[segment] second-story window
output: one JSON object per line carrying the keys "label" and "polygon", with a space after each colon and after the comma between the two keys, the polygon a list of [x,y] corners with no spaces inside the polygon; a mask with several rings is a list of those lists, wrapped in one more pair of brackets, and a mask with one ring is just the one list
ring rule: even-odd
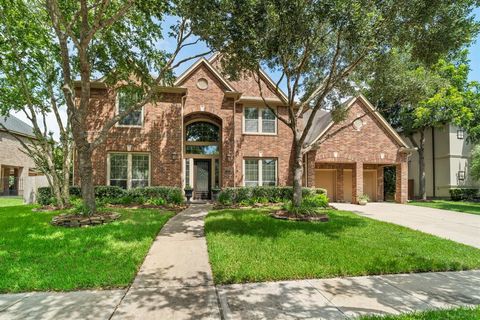
{"label": "second-story window", "polygon": [[269,108],[265,107],[244,107],[244,133],[272,134],[276,134],[277,128],[277,123],[275,115]]}
{"label": "second-story window", "polygon": [[[130,108],[139,101],[140,96],[136,93],[128,90],[120,90],[117,95],[117,113],[121,113]],[[140,108],[128,114],[128,115],[117,123],[121,126],[142,126],[143,122],[143,112],[142,108]]]}

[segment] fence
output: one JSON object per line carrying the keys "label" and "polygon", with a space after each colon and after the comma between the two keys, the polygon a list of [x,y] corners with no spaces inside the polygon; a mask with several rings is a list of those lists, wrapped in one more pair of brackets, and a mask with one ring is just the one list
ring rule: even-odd
{"label": "fence", "polygon": [[5,196],[15,196],[22,195],[23,193],[23,177],[8,176],[0,178],[0,195]]}

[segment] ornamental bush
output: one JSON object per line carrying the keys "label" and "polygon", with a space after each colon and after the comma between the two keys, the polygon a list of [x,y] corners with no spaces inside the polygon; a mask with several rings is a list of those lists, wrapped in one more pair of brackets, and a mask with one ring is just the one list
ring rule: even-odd
{"label": "ornamental bush", "polygon": [[[170,187],[152,187],[136,188],[125,190],[117,186],[95,186],[95,195],[98,200],[106,204],[143,204],[147,203],[152,204],[179,204],[183,203],[184,199],[182,191],[180,188]],[[48,205],[53,204],[55,200],[50,187],[43,187],[37,189],[37,202],[41,205]],[[81,198],[81,188],[77,186],[71,186],[69,189],[70,196],[77,198]]]}
{"label": "ornamental bush", "polygon": [[[240,204],[249,205],[256,203],[277,203],[289,201],[293,198],[293,187],[275,186],[257,186],[255,187],[247,187],[225,188],[221,191],[218,197],[218,202],[224,205]],[[325,195],[326,199],[326,190],[319,188],[303,188],[302,193],[304,198],[311,197],[318,195]]]}
{"label": "ornamental bush", "polygon": [[472,200],[478,195],[479,189],[473,188],[451,188],[449,191],[451,199],[451,200],[455,201],[468,200]]}

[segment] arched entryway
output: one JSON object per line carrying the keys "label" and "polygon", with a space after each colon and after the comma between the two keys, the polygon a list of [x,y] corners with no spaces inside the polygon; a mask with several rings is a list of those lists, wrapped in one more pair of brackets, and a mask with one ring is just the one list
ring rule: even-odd
{"label": "arched entryway", "polygon": [[221,165],[221,123],[213,119],[202,117],[191,117],[185,119],[184,130],[184,174],[185,178],[184,184],[192,187],[194,191],[193,194],[194,199],[211,199],[211,193],[213,188],[218,188],[221,183],[220,169]]}

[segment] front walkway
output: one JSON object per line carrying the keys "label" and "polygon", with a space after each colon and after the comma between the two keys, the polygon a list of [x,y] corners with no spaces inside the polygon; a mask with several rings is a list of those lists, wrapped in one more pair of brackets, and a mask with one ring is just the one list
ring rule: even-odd
{"label": "front walkway", "polygon": [[355,205],[356,204],[337,203],[331,204],[338,209],[351,211],[366,217],[397,224],[427,233],[479,248],[480,248],[480,215],[477,215],[439,209],[394,203],[369,203],[365,206]]}
{"label": "front walkway", "polygon": [[154,242],[132,286],[128,289],[97,291],[82,291],[63,293],[42,292],[0,295],[0,320],[31,319],[163,319],[313,319],[346,319],[369,313],[396,313],[464,305],[480,304],[480,271],[432,273],[289,281],[214,286],[204,236],[203,219],[211,207],[207,205],[195,205],[174,217],[164,227]]}
{"label": "front walkway", "polygon": [[113,315],[112,319],[219,319],[220,315],[215,288],[213,283],[204,234],[204,218],[210,209],[211,205],[194,205],[168,221],[154,242],[136,278],[118,308]]}

